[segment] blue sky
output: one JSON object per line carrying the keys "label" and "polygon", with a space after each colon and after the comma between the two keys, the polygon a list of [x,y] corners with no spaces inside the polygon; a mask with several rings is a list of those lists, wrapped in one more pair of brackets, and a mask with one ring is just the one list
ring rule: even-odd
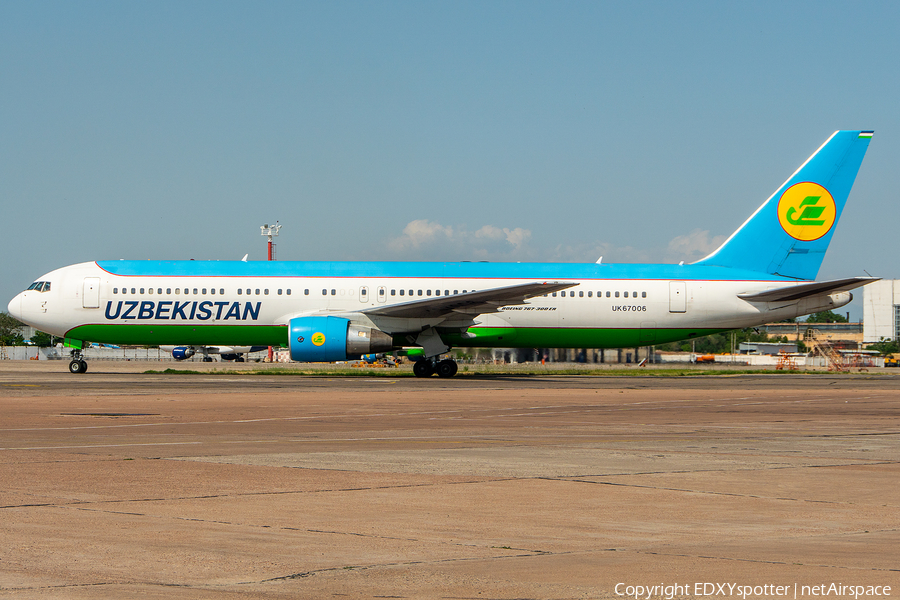
{"label": "blue sky", "polygon": [[[278,254],[280,260],[504,260],[633,262],[695,260],[732,232],[836,129],[874,129],[876,133],[818,278],[864,274],[900,278],[897,256],[900,74],[897,3],[547,2],[232,2],[7,2],[0,4],[0,183],[6,257],[0,270],[0,297],[9,298],[45,272],[65,264],[97,259],[265,259],[260,224],[281,221]],[[857,300],[850,316],[862,315]]]}

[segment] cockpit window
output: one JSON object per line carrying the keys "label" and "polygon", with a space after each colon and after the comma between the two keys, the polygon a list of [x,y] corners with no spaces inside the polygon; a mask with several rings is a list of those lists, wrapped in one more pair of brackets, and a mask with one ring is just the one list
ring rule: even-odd
{"label": "cockpit window", "polygon": [[50,282],[39,282],[41,281],[33,283],[28,287],[26,291],[31,290],[42,292],[46,292],[50,290]]}

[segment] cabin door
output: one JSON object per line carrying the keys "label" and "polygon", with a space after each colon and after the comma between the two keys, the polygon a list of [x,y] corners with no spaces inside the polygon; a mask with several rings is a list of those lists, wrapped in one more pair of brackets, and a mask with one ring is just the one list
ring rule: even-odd
{"label": "cabin door", "polygon": [[100,278],[92,277],[88,277],[84,279],[83,290],[83,308],[99,308],[100,306],[99,290],[100,284]]}
{"label": "cabin door", "polygon": [[686,282],[670,282],[670,303],[669,312],[676,313],[682,313],[686,312]]}

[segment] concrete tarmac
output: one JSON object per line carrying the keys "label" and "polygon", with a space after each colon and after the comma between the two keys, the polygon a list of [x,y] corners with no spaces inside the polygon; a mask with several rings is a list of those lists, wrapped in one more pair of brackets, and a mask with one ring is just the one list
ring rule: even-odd
{"label": "concrete tarmac", "polygon": [[[68,375],[64,362],[1,362],[0,370],[0,598],[627,598],[627,586],[680,586],[653,590],[642,597],[705,597],[703,583],[754,586],[745,597],[796,597],[817,598],[812,585],[873,586],[859,598],[898,596],[900,584],[900,377],[887,372],[847,375],[749,375],[666,378],[554,376],[433,378],[367,377],[343,378],[252,375],[144,375],[158,364],[92,362],[86,375]],[[741,597],[737,588],[724,587],[726,597]]]}

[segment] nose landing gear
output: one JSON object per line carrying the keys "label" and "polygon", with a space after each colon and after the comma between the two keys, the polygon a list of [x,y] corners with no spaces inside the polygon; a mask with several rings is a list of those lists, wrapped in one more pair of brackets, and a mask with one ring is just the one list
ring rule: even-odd
{"label": "nose landing gear", "polygon": [[80,350],[74,350],[72,353],[73,360],[69,363],[69,371],[74,374],[78,374],[85,373],[88,368],[87,362],[82,358],[82,354]]}

